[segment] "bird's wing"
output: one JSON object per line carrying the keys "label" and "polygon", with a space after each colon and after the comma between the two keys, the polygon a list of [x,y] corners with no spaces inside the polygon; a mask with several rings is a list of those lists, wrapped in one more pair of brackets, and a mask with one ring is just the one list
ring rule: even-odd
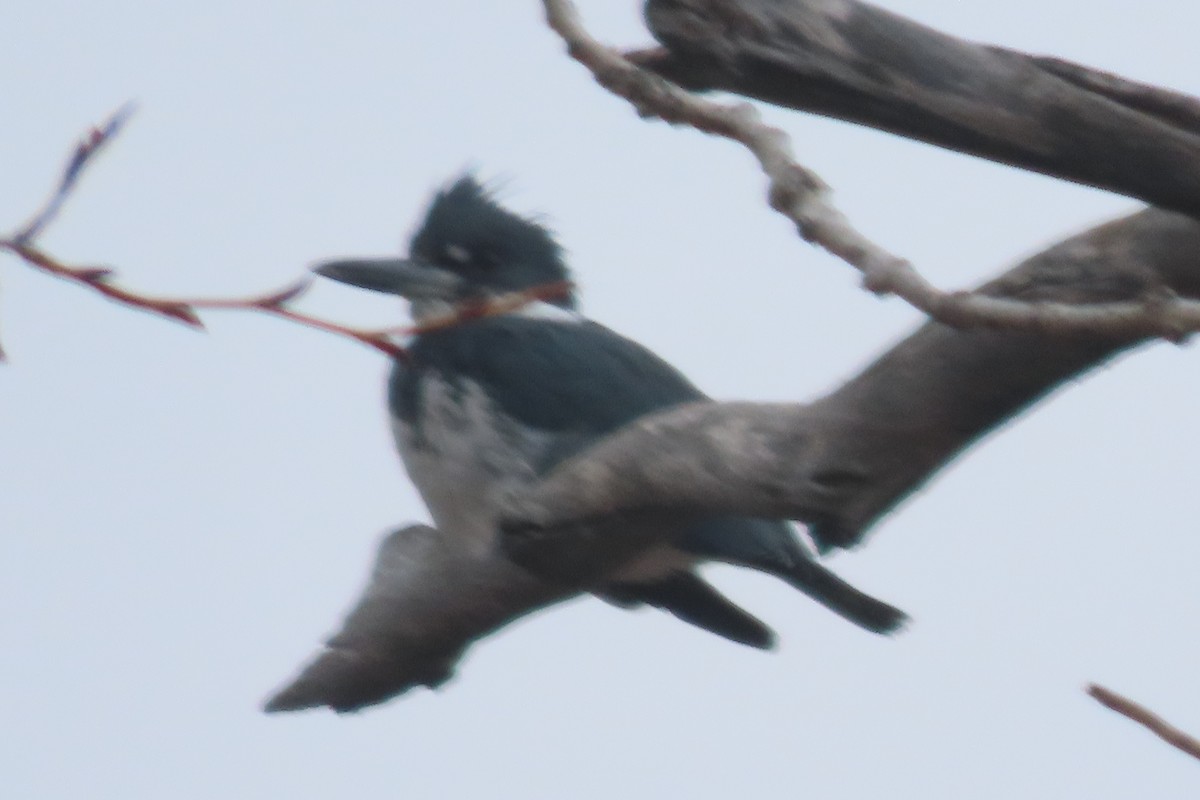
{"label": "bird's wing", "polygon": [[[421,336],[411,349],[412,365],[440,370],[447,379],[479,383],[504,413],[532,428],[554,433],[594,438],[653,411],[706,397],[685,376],[649,350],[602,326],[587,321],[557,322],[507,316],[495,317]],[[414,418],[419,401],[412,370],[399,366],[392,376],[391,406],[403,418]]]}

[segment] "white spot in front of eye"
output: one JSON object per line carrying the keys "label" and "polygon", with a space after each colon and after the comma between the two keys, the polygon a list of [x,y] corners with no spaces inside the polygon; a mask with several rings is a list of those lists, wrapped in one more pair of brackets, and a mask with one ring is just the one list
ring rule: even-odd
{"label": "white spot in front of eye", "polygon": [[470,250],[462,245],[454,244],[450,244],[445,247],[445,254],[447,258],[454,262],[461,264],[469,263],[472,259],[472,254]]}

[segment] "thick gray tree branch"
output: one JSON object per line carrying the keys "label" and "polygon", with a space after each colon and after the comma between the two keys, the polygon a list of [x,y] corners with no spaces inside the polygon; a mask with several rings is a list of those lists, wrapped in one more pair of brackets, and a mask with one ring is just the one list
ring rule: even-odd
{"label": "thick gray tree branch", "polygon": [[631,520],[630,515],[614,514],[601,524],[576,527],[563,540],[573,545],[569,549],[540,548],[528,553],[527,568],[515,564],[498,546],[484,549],[451,533],[420,524],[393,531],[382,540],[366,587],[337,632],[295,678],[266,702],[267,712],[293,711],[325,706],[340,712],[355,711],[420,686],[435,688],[451,678],[457,662],[472,643],[524,615],[587,591],[629,557],[647,547],[647,522],[664,537],[678,525],[678,515],[660,521],[652,511]]}
{"label": "thick gray tree branch", "polygon": [[650,30],[667,50],[643,53],[640,62],[692,89],[720,89],[792,108],[848,120],[974,155],[1138,198],[1159,206],[1200,217],[1200,100],[1071,63],[962,40],[858,0],[648,0],[645,13]]}
{"label": "thick gray tree branch", "polygon": [[419,686],[437,687],[452,676],[453,667],[471,642],[538,608],[571,595],[572,591],[540,581],[496,553],[474,554],[463,548],[457,537],[442,535],[429,526],[416,525],[391,532],[381,543],[367,587],[326,647],[287,685],[266,702],[268,712],[292,711],[326,705],[340,712],[357,710]]}
{"label": "thick gray tree branch", "polygon": [[[556,468],[532,493],[514,499],[511,516],[512,551],[519,561],[540,548],[572,551],[581,541],[552,527],[624,511],[686,509],[794,518],[806,523],[822,548],[851,547],[887,512],[980,437],[1065,382],[1147,338],[1147,332],[1100,335],[956,328],[930,321],[837,390],[809,405],[734,403],[693,404],[641,419]],[[1030,302],[1109,303],[1155,294],[1200,298],[1200,224],[1188,216],[1150,208],[1061,242],[980,288],[981,294]]]}

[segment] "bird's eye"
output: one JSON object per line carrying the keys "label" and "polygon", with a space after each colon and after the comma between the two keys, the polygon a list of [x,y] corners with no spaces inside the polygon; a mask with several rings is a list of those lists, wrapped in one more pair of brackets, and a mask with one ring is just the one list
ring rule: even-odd
{"label": "bird's eye", "polygon": [[472,261],[472,254],[470,250],[462,245],[454,244],[448,244],[444,250],[444,254],[447,260],[453,263],[461,265],[466,265]]}

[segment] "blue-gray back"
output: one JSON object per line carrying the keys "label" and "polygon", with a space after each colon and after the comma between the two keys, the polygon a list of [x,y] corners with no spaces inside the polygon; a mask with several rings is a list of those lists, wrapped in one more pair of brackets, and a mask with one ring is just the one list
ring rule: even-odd
{"label": "blue-gray back", "polygon": [[530,427],[547,432],[600,436],[652,411],[689,401],[704,399],[705,395],[677,370],[649,350],[596,323],[550,321],[509,315],[487,318],[419,336],[411,349],[411,367],[398,362],[390,382],[390,402],[394,413],[409,423],[419,417],[418,381],[422,370],[435,370],[452,383],[469,381],[481,385],[503,413]]}

